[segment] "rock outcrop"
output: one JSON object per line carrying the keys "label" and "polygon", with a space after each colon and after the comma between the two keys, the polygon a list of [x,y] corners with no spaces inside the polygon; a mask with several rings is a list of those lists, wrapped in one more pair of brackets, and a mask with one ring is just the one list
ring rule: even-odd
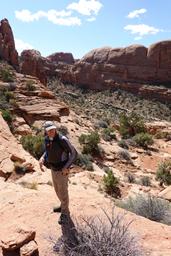
{"label": "rock outcrop", "polygon": [[57,52],[57,53],[52,54],[47,57],[48,60],[56,64],[61,63],[70,64],[74,64],[74,62],[75,62],[72,54],[70,53]]}
{"label": "rock outcrop", "polygon": [[18,69],[18,64],[19,66],[18,59],[18,54],[15,48],[15,44],[12,30],[7,19],[4,19],[0,21],[0,59],[6,60],[9,63],[14,67],[17,69]]}
{"label": "rock outcrop", "polygon": [[4,256],[6,255],[11,256],[15,255],[16,256],[33,256],[31,255],[37,256],[39,255],[38,248],[37,244],[34,239],[35,239],[36,232],[33,230],[29,230],[29,229],[25,227],[20,227],[22,228],[17,228],[11,233],[2,240],[1,241],[1,245],[3,253]]}
{"label": "rock outcrop", "polygon": [[10,131],[8,126],[0,114],[0,136],[1,140],[0,147],[0,176],[6,179],[12,174],[14,170],[14,166],[15,162],[18,162],[33,166],[35,170],[40,170],[38,162],[27,152],[25,151],[21,145],[13,135]]}

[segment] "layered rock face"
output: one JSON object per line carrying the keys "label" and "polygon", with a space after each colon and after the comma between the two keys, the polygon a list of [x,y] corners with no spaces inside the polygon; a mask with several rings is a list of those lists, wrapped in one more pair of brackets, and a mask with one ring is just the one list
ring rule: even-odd
{"label": "layered rock face", "polygon": [[116,82],[121,83],[125,82],[140,83],[149,83],[154,84],[158,83],[165,84],[171,82],[171,41],[163,41],[150,46],[151,47],[147,48],[141,45],[134,45],[124,48],[104,48],[96,49],[90,52],[83,57],[80,61],[76,63],[72,69],[73,80],[78,84],[97,89],[103,88],[107,86],[112,86]]}
{"label": "layered rock face", "polygon": [[6,61],[10,63],[13,67],[18,68],[19,63],[18,62],[18,54],[15,48],[15,44],[12,30],[7,19],[4,19],[0,21],[0,59],[6,60]]}

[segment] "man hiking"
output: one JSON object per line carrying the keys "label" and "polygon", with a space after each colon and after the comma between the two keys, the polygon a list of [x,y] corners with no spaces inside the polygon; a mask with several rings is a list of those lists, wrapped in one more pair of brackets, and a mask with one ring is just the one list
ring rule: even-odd
{"label": "man hiking", "polygon": [[40,167],[42,170],[44,165],[51,169],[52,177],[53,182],[55,191],[61,203],[59,207],[54,207],[53,212],[61,212],[61,214],[58,223],[61,225],[66,223],[67,219],[70,214],[69,207],[68,184],[68,180],[69,168],[73,162],[76,158],[77,152],[66,137],[59,134],[56,125],[51,121],[46,121],[43,126],[45,131],[45,151],[39,161]]}

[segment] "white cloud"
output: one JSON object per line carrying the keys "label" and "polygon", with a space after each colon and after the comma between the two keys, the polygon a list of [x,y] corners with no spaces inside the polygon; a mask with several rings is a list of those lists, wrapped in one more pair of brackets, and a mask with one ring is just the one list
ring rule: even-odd
{"label": "white cloud", "polygon": [[15,39],[15,44],[16,48],[19,53],[20,54],[23,50],[30,49],[34,49],[34,47],[30,44],[25,42],[20,39]]}
{"label": "white cloud", "polygon": [[141,9],[135,10],[131,12],[127,15],[127,18],[137,18],[141,16],[139,15],[146,13],[147,11],[147,10],[143,8]]}
{"label": "white cloud", "polygon": [[99,1],[95,0],[79,0],[79,2],[78,3],[74,2],[68,5],[67,8],[67,9],[72,10],[74,10],[83,15],[85,15],[89,16],[93,14],[97,15],[100,10],[102,7],[103,6]]}
{"label": "white cloud", "polygon": [[96,20],[96,18],[94,17],[90,17],[92,18],[88,18],[87,21],[92,22]]}
{"label": "white cloud", "polygon": [[143,24],[138,24],[136,25],[128,25],[124,27],[124,29],[131,32],[131,34],[134,34],[138,36],[134,38],[136,39],[134,40],[138,40],[142,38],[143,36],[148,35],[152,35],[156,34],[160,32],[163,32],[164,30],[157,28],[147,25]]}
{"label": "white cloud", "polygon": [[64,11],[66,10],[58,11],[57,11],[53,9],[46,12],[42,11],[41,10],[35,13],[32,13],[28,10],[15,11],[15,14],[16,18],[24,22],[31,22],[39,20],[41,18],[46,18],[51,22],[58,25],[70,26],[75,25],[81,25],[81,21],[79,18],[71,16],[71,11]]}

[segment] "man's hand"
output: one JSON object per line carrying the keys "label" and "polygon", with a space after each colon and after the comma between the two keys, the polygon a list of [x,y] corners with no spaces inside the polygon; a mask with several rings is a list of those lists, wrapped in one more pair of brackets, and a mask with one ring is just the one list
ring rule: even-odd
{"label": "man's hand", "polygon": [[67,176],[69,173],[69,169],[63,169],[62,171],[62,175]]}
{"label": "man's hand", "polygon": [[44,167],[43,169],[44,162],[44,158],[40,158],[39,163],[41,171],[45,172],[44,171]]}

